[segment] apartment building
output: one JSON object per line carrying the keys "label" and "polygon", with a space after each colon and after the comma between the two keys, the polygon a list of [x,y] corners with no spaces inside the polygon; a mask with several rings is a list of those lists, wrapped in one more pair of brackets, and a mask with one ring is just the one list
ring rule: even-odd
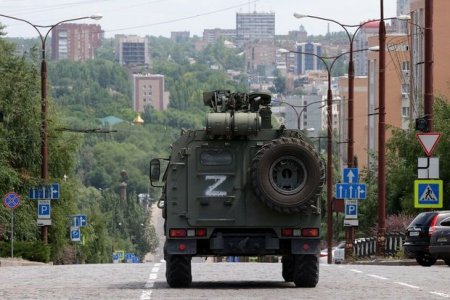
{"label": "apartment building", "polygon": [[234,29],[224,29],[216,28],[214,29],[204,29],[203,34],[203,41],[208,44],[211,43],[215,43],[220,39],[222,38],[226,40],[234,41],[236,38],[236,30]]}
{"label": "apartment building", "polygon": [[61,60],[66,59],[74,61],[81,61],[83,62],[95,58],[95,50],[101,46],[101,44],[103,33],[100,25],[94,24],[85,24],[63,23],[53,28],[51,34],[52,34],[51,45],[51,58],[54,60]]}
{"label": "apartment building", "polygon": [[275,13],[260,13],[255,12],[251,13],[236,13],[236,40],[237,44],[241,46],[245,43],[257,40],[269,41],[273,41],[275,34]]}
{"label": "apartment building", "polygon": [[147,105],[158,111],[164,110],[167,108],[169,101],[169,92],[165,91],[165,86],[164,75],[156,74],[132,74],[133,94],[133,110],[137,112],[144,112]]}
{"label": "apartment building", "polygon": [[149,44],[148,37],[141,37],[134,35],[115,35],[115,59],[122,65],[127,65],[131,66],[136,65],[150,65]]}
{"label": "apartment building", "polygon": [[[447,38],[450,34],[450,29],[448,19],[450,15],[450,1],[446,0],[433,0],[433,16],[432,33],[433,49],[432,56],[433,62],[432,66],[433,72],[433,89],[434,97],[442,96],[450,103],[450,77],[449,79],[450,61],[448,58],[450,51],[450,40]],[[423,115],[423,106],[425,77],[424,73],[425,49],[425,0],[410,0],[411,19],[409,23],[409,35],[411,38],[411,69],[411,95],[412,105],[411,116],[413,119]]]}
{"label": "apartment building", "polygon": [[250,42],[245,45],[244,50],[245,69],[246,73],[255,75],[256,76],[273,76],[273,72],[275,68],[276,56],[277,48],[273,41],[257,41],[253,42]]}

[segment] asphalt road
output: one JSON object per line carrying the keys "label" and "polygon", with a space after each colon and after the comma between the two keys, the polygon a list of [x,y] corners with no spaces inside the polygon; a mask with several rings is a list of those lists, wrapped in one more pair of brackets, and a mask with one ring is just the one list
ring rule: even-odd
{"label": "asphalt road", "polygon": [[285,283],[281,276],[281,263],[192,263],[193,279],[192,287],[188,289],[170,289],[164,278],[165,262],[154,262],[143,264],[64,265],[60,266],[45,265],[35,266],[0,267],[0,299],[134,299],[138,300],[151,299],[319,299],[439,299],[450,298],[449,267],[444,264],[427,268],[419,266],[342,265],[331,265],[321,264],[319,285],[315,288],[297,288],[291,283]]}

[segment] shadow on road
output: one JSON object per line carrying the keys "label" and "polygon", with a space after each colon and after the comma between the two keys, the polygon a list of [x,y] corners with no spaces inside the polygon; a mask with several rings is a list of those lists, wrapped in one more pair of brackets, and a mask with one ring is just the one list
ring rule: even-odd
{"label": "shadow on road", "polygon": [[[253,289],[257,288],[259,289],[290,288],[295,288],[295,285],[292,283],[283,282],[265,281],[220,281],[222,282],[214,281],[193,281],[190,287],[185,289],[193,290],[198,289],[200,290],[205,289],[221,289],[225,290],[230,289]],[[155,282],[153,289],[165,289],[170,288],[166,282]]]}

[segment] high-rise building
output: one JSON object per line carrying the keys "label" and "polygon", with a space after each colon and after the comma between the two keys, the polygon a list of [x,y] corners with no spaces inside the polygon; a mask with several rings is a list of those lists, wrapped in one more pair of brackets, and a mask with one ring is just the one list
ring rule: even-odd
{"label": "high-rise building", "polygon": [[146,107],[147,106],[152,108],[158,111],[165,110],[169,102],[169,92],[165,91],[164,75],[156,74],[132,74],[133,86],[133,110],[137,112],[144,112]]}
{"label": "high-rise building", "polygon": [[[423,115],[424,95],[425,73],[425,9],[425,0],[410,0],[411,19],[409,22],[409,35],[411,39],[411,62],[410,66],[411,78],[411,92],[412,108],[411,115],[413,119]],[[450,10],[450,1],[446,0],[433,0],[433,8],[432,39],[433,43],[432,50],[432,67],[433,93],[435,96],[442,95],[447,96],[447,101],[450,101],[449,92],[450,94],[448,70],[450,69],[450,61],[448,57],[450,50],[448,18]]]}
{"label": "high-rise building", "polygon": [[244,43],[253,41],[258,40],[266,40],[272,41],[275,36],[275,13],[260,13],[255,12],[251,13],[236,13],[236,41],[239,45],[243,45]]}
{"label": "high-rise building", "polygon": [[322,45],[319,43],[305,42],[307,43],[300,43],[296,45],[297,52],[302,52],[296,54],[296,65],[295,74],[305,74],[309,70],[318,70],[322,69],[323,65],[322,61],[317,56],[322,56]]}
{"label": "high-rise building", "polygon": [[52,29],[51,50],[51,58],[54,60],[59,60],[66,59],[76,61],[84,61],[95,58],[95,50],[100,47],[103,34],[100,25],[94,24],[84,24],[64,23],[57,26]]}
{"label": "high-rise building", "polygon": [[[396,15],[398,16],[409,15],[410,11],[410,0],[397,0],[397,10]],[[390,22],[392,22],[393,28],[395,28],[396,32],[401,33],[407,33],[408,29],[408,22],[404,20],[394,19]]]}
{"label": "high-rise building", "polygon": [[[379,32],[379,21],[373,21],[365,24],[360,28],[355,39],[354,49],[368,49],[368,39],[372,36],[378,36]],[[355,76],[367,76],[368,72],[367,67],[367,63],[368,51],[362,51],[356,52],[353,55],[355,74]]]}
{"label": "high-rise building", "polygon": [[150,62],[149,47],[148,37],[141,37],[134,35],[115,35],[115,57],[118,62],[122,65],[149,65]]}

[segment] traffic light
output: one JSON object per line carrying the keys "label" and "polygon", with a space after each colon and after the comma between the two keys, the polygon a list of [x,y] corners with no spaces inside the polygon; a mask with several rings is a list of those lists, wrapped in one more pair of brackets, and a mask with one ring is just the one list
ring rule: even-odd
{"label": "traffic light", "polygon": [[423,132],[428,132],[429,130],[428,125],[428,121],[426,117],[420,117],[415,120],[415,130]]}

